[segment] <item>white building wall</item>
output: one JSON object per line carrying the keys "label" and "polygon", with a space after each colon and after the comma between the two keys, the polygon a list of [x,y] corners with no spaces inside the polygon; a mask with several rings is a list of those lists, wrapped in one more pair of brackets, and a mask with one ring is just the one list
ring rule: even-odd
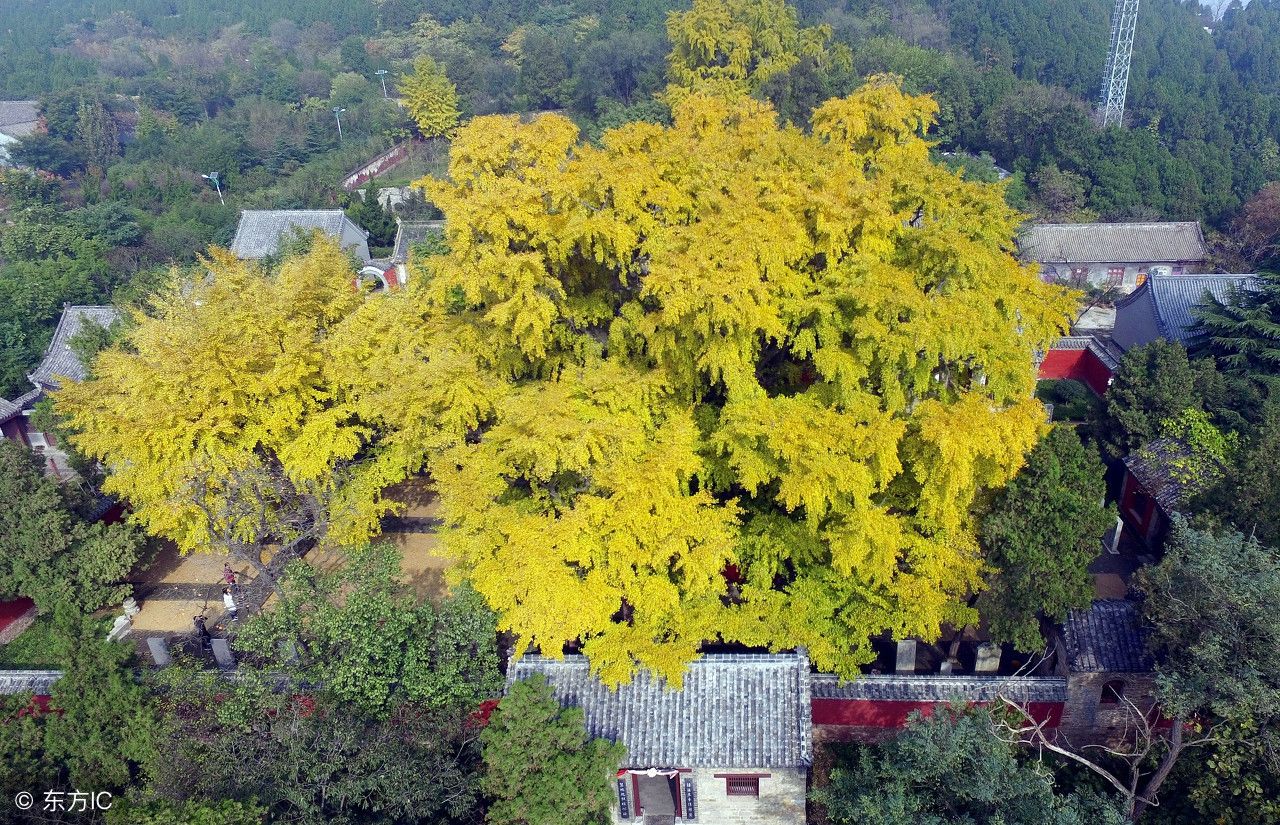
{"label": "white building wall", "polygon": [[[795,768],[737,768],[733,769],[701,768],[681,775],[682,785],[690,777],[696,786],[694,818],[678,818],[677,823],[693,822],[705,825],[805,825],[807,770]],[[726,779],[716,774],[759,775],[760,796],[729,796],[726,791]],[[632,801],[629,819],[621,819],[615,802],[613,817],[614,825],[636,825],[643,822]]]}
{"label": "white building wall", "polygon": [[[1182,274],[1187,270],[1183,264],[1167,262],[1153,262],[1140,264],[1107,263],[1075,264],[1058,263],[1052,264],[1041,264],[1041,275],[1046,281],[1076,285],[1083,280],[1098,288],[1113,286],[1126,293],[1131,292],[1139,286],[1141,281],[1154,270],[1161,271],[1167,274]],[[1123,270],[1118,283],[1114,283],[1112,269]],[[1077,270],[1086,270],[1083,279]]]}
{"label": "white building wall", "polygon": [[367,238],[352,222],[343,220],[340,244],[343,249],[350,249],[363,261],[370,261],[370,255]]}

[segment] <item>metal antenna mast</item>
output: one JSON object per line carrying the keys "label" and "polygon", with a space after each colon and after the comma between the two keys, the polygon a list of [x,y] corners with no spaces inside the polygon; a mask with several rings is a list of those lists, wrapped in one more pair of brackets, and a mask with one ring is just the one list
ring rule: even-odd
{"label": "metal antenna mast", "polygon": [[1103,127],[1122,125],[1138,14],[1139,0],[1116,0],[1113,17],[1109,51],[1102,83],[1098,116]]}

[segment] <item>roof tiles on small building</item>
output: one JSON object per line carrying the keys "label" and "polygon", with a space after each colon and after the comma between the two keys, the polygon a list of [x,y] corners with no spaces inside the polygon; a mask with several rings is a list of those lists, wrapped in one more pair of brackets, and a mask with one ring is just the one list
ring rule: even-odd
{"label": "roof tiles on small building", "polygon": [[38,101],[0,101],[0,133],[15,138],[22,138],[27,137],[34,133],[38,127],[39,119]]}
{"label": "roof tiles on small building", "polygon": [[562,705],[582,707],[590,735],[620,742],[627,748],[626,767],[668,767],[777,768],[807,766],[811,761],[811,722],[809,661],[802,655],[717,654],[704,656],[689,665],[681,689],[673,690],[662,680],[643,672],[630,683],[613,691],[590,674],[586,657],[570,655],[559,661],[531,655],[512,662],[508,676],[511,681],[544,675]]}
{"label": "roof tiles on small building", "polygon": [[936,702],[963,701],[992,701],[999,695],[1018,702],[1060,702],[1066,699],[1066,679],[1061,677],[1017,677],[968,675],[952,676],[926,676],[865,675],[851,682],[841,683],[837,676],[829,674],[817,674],[811,677],[813,699],[835,699],[881,701]]}
{"label": "roof tiles on small building", "polygon": [[392,259],[393,263],[403,263],[407,262],[412,246],[425,240],[428,235],[433,232],[443,232],[444,226],[444,220],[435,220],[431,221],[401,221],[398,226]]}
{"label": "roof tiles on small building", "polygon": [[1198,221],[1166,223],[1038,224],[1026,229],[1018,242],[1024,259],[1044,263],[1188,263],[1206,260],[1208,253]]}
{"label": "roof tiles on small building", "polygon": [[1140,449],[1122,459],[1125,466],[1145,492],[1153,498],[1166,515],[1171,515],[1181,510],[1193,496],[1207,488],[1218,476],[1212,464],[1199,466],[1195,472],[1185,469],[1193,459],[1192,451],[1187,445],[1176,439],[1166,437],[1153,440]]}
{"label": "roof tiles on small building", "polygon": [[31,692],[36,695],[49,695],[53,685],[62,675],[62,671],[22,670],[0,670],[0,695],[11,695]]}
{"label": "roof tiles on small building", "polygon": [[297,230],[304,233],[317,230],[337,240],[341,240],[345,223],[365,235],[340,209],[327,210],[242,210],[236,233],[230,248],[232,253],[242,259],[259,259],[278,253],[282,236]]}
{"label": "roof tiles on small building", "polygon": [[59,376],[81,382],[86,376],[86,369],[70,346],[71,342],[87,323],[93,323],[103,327],[110,327],[119,317],[118,310],[109,306],[67,306],[64,310],[51,342],[45,353],[41,363],[28,378],[40,388],[55,389],[60,385]]}
{"label": "roof tiles on small building", "polygon": [[1122,599],[1094,600],[1090,608],[1071,610],[1063,628],[1069,667],[1072,672],[1147,672],[1151,670],[1152,661],[1145,647],[1145,634],[1142,627],[1140,611],[1135,603]]}

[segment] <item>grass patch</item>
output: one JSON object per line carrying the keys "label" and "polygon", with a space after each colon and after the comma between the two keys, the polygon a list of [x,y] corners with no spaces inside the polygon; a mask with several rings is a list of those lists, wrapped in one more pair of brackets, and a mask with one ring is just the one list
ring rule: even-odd
{"label": "grass patch", "polygon": [[56,669],[58,660],[52,617],[46,615],[36,619],[32,625],[13,641],[6,645],[0,646],[0,669]]}

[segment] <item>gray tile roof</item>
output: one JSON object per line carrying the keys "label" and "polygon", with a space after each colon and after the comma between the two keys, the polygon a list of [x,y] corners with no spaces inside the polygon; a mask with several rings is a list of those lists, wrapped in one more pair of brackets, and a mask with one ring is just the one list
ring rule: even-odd
{"label": "gray tile roof", "polygon": [[866,675],[852,682],[841,684],[837,676],[829,674],[817,674],[811,677],[813,699],[840,699],[886,701],[945,702],[954,700],[967,701],[989,701],[1000,695],[1021,702],[1060,702],[1066,699],[1066,679],[1059,677],[1013,677],[968,675],[954,676],[925,676]]}
{"label": "gray tile roof", "polygon": [[1121,599],[1094,600],[1089,609],[1071,611],[1063,629],[1070,670],[1074,672],[1147,672],[1151,670],[1152,661],[1145,647],[1145,634],[1142,628],[1140,612],[1135,603]]}
{"label": "gray tile roof", "polygon": [[363,234],[346,216],[342,209],[328,210],[242,210],[236,233],[230,248],[232,253],[243,259],[256,259],[275,254],[279,250],[281,237],[296,229],[305,232],[319,230],[335,239],[341,239],[344,223],[349,224]]}
{"label": "gray tile roof", "polygon": [[0,398],[0,422],[6,421],[16,416],[29,407],[39,398],[43,391],[41,388],[36,388],[12,400]]}
{"label": "gray tile roof", "polygon": [[70,342],[82,328],[87,320],[107,328],[119,318],[118,310],[109,306],[66,306],[51,342],[41,363],[28,378],[39,387],[56,388],[60,383],[56,377],[64,376],[76,381],[84,380],[86,373],[85,367],[70,347]]}
{"label": "gray tile roof", "polygon": [[1108,337],[1091,335],[1073,335],[1058,338],[1050,347],[1051,350],[1065,351],[1076,350],[1090,350],[1105,365],[1114,372],[1119,367],[1119,361],[1122,351],[1118,351],[1115,344]]}
{"label": "gray tile roof", "polygon": [[49,695],[52,686],[62,675],[62,671],[12,670],[0,670],[0,695],[9,695],[29,692],[38,695]]}
{"label": "gray tile roof", "polygon": [[1191,497],[1207,488],[1218,476],[1210,468],[1203,466],[1195,474],[1174,472],[1177,464],[1188,462],[1192,457],[1192,452],[1186,444],[1171,438],[1158,438],[1123,459],[1124,464],[1144,490],[1155,499],[1160,508],[1168,515],[1179,512]]}
{"label": "gray tile roof", "polygon": [[812,760],[809,662],[805,655],[716,654],[704,656],[689,665],[681,690],[670,690],[664,681],[642,673],[631,683],[613,691],[590,674],[586,657],[570,655],[559,661],[528,655],[511,663],[508,680],[525,679],[540,673],[547,678],[561,704],[583,708],[589,734],[621,742],[627,747],[626,767],[710,767],[727,768],[807,766]]}
{"label": "gray tile roof", "polygon": [[1167,340],[1186,344],[1193,335],[1197,320],[1191,309],[1205,301],[1206,292],[1225,304],[1239,291],[1252,291],[1258,289],[1258,276],[1250,274],[1190,274],[1186,275],[1153,275],[1137,290],[1116,305],[1120,308],[1141,301],[1151,301],[1160,334]]}
{"label": "gray tile roof", "polygon": [[1024,259],[1044,263],[1130,263],[1197,262],[1207,259],[1208,254],[1198,222],[1170,223],[1041,224],[1028,227],[1018,241]]}
{"label": "gray tile roof", "polygon": [[16,138],[26,137],[34,133],[38,125],[39,116],[38,105],[37,101],[0,101],[0,133]]}
{"label": "gray tile roof", "polygon": [[407,262],[412,245],[423,241],[429,232],[436,231],[443,232],[445,222],[441,220],[434,221],[401,221],[398,226],[392,259],[394,263],[402,263]]}

